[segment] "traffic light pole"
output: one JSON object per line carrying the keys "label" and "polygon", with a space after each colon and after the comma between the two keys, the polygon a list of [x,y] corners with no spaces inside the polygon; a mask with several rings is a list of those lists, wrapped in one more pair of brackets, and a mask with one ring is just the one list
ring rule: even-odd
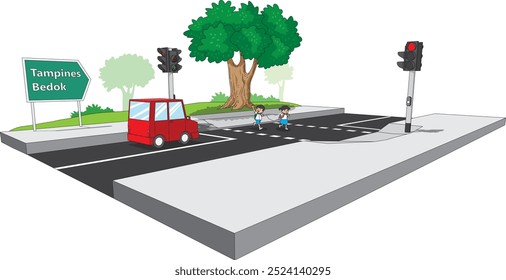
{"label": "traffic light pole", "polygon": [[411,123],[412,117],[413,103],[414,91],[415,75],[416,71],[409,71],[408,90],[406,102],[406,107],[407,105],[406,111],[405,133],[410,133],[411,131]]}
{"label": "traffic light pole", "polygon": [[[169,99],[174,99],[174,85],[173,74],[169,68],[168,77],[168,83],[169,95]],[[168,48],[168,53],[169,55],[172,50],[172,48]],[[172,59],[169,56],[168,60]]]}
{"label": "traffic light pole", "polygon": [[169,95],[169,99],[173,99],[175,98],[174,93],[174,84],[173,73],[169,72],[168,75],[168,81]]}

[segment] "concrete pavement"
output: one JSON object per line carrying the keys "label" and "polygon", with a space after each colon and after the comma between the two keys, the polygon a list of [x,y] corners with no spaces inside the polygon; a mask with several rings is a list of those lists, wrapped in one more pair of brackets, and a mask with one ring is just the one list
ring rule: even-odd
{"label": "concrete pavement", "polygon": [[[128,205],[233,259],[237,259],[411,172],[497,129],[505,125],[505,118],[434,114],[413,119],[418,130],[408,134],[403,132],[404,122],[389,125],[378,133],[355,138],[350,142],[300,142],[275,148],[204,162],[127,178],[114,181],[114,197]],[[271,171],[261,173],[262,183],[244,178],[250,178],[253,163],[261,163],[256,169]],[[168,186],[185,186],[180,188]]]}

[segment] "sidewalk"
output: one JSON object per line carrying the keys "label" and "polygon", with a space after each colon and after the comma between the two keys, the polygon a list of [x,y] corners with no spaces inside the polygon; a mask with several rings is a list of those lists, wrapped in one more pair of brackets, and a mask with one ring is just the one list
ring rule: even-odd
{"label": "sidewalk", "polygon": [[[24,153],[29,154],[84,147],[123,142],[127,141],[127,131],[128,127],[126,122],[119,122],[117,123],[112,123],[92,125],[85,125],[82,127],[64,127],[49,129],[40,129],[35,132],[31,130],[21,131],[0,132],[1,141],[5,144],[15,149]],[[247,125],[253,123],[253,113],[248,111],[230,113],[192,116],[191,118],[199,123],[199,131],[202,132],[231,127]],[[314,117],[344,113],[344,108],[323,107],[311,106],[300,106],[292,109],[290,119],[294,120],[296,119]],[[277,117],[279,111],[275,109],[270,109],[265,111],[264,123],[273,122]]]}
{"label": "sidewalk", "polygon": [[[404,121],[391,124],[380,132],[356,138],[352,141],[320,142],[302,142],[211,161],[114,180],[114,198],[233,259],[237,259],[323,216],[429,163],[505,125],[505,118],[436,114],[414,118],[417,130],[410,133],[403,133]],[[252,162],[276,163],[283,157],[283,165],[276,165],[276,172],[262,172],[262,178],[267,184],[259,184],[253,180],[243,180]],[[226,180],[221,180],[216,184],[209,178],[217,178],[232,166],[235,171],[227,173]],[[183,188],[168,188],[164,182],[170,181],[173,186],[186,186]]]}

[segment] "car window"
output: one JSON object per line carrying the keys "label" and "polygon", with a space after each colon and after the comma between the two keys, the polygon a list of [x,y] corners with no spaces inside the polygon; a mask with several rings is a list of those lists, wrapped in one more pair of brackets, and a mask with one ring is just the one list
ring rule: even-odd
{"label": "car window", "polygon": [[170,120],[184,119],[185,118],[183,109],[182,102],[169,102],[169,110]]}
{"label": "car window", "polygon": [[150,107],[150,103],[146,102],[141,102],[133,101],[131,102],[130,103],[130,109],[129,118],[133,119],[142,120],[149,120]]}
{"label": "car window", "polygon": [[155,121],[164,121],[168,119],[167,110],[167,103],[165,102],[157,102],[155,105]]}

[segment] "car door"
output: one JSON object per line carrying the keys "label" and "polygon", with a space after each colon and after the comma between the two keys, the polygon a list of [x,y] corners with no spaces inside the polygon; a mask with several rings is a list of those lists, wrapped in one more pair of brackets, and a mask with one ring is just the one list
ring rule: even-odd
{"label": "car door", "polygon": [[177,141],[183,132],[187,131],[186,130],[185,122],[186,120],[183,104],[181,101],[168,101],[169,107],[169,128],[170,134],[169,132],[170,141]]}
{"label": "car door", "polygon": [[171,137],[169,130],[170,126],[168,118],[167,102],[155,102],[154,105],[154,112],[153,116],[154,124],[154,133],[153,137],[156,137],[158,135],[162,135],[165,141],[170,141],[170,137]]}

